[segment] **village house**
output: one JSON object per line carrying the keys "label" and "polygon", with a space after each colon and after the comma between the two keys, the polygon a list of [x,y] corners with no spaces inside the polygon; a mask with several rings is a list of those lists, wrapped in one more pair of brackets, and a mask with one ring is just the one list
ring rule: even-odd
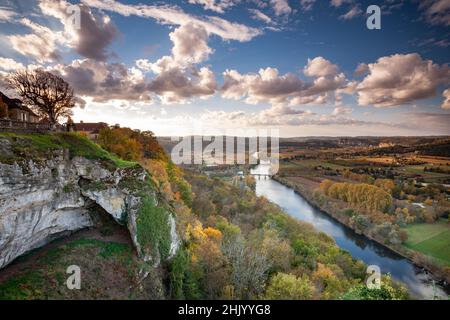
{"label": "village house", "polygon": [[101,122],[97,123],[86,123],[82,121],[79,122],[81,123],[74,123],[73,126],[74,130],[89,137],[90,139],[96,141],[100,132],[101,129],[108,128],[108,124],[106,123]]}
{"label": "village house", "polygon": [[34,123],[39,123],[39,117],[30,109],[24,105],[21,100],[17,99],[11,99],[1,92],[0,93],[0,119],[7,119],[15,121]]}

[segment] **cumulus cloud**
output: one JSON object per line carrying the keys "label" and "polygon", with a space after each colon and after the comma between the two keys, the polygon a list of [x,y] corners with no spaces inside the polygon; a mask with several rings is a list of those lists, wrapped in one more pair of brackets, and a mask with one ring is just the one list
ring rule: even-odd
{"label": "cumulus cloud", "polygon": [[151,98],[147,89],[147,83],[141,72],[135,68],[127,69],[123,64],[117,63],[110,63],[92,60],[93,59],[83,59],[81,60],[74,60],[71,64],[65,65],[57,65],[53,67],[52,71],[59,74],[72,85],[77,95],[82,96],[88,96],[93,98],[93,101],[99,102],[103,102],[115,99],[122,100],[132,100],[136,101],[141,100],[150,101]]}
{"label": "cumulus cloud", "polygon": [[66,47],[73,48],[76,52],[85,57],[98,60],[104,60],[107,58],[106,49],[115,37],[117,33],[116,29],[109,18],[104,15],[94,15],[87,6],[79,6],[81,18],[80,28],[76,27],[69,15],[67,9],[71,4],[67,1],[39,0],[39,8],[43,14],[58,19],[63,26],[63,30],[57,31],[33,21],[28,18],[16,19],[9,22],[20,24],[31,30],[31,33],[11,35],[6,37],[10,42],[13,49],[21,54],[35,59],[41,63],[56,61],[60,60],[61,47]]}
{"label": "cumulus cloud", "polygon": [[275,15],[279,16],[284,15],[290,14],[292,12],[292,8],[289,5],[288,1],[286,0],[270,0],[270,2],[275,13]]}
{"label": "cumulus cloud", "polygon": [[397,54],[380,58],[374,63],[368,65],[369,73],[357,87],[358,95],[358,103],[363,106],[372,105],[376,107],[385,107],[399,105],[409,103],[417,100],[435,96],[439,85],[448,83],[450,78],[450,68],[446,65],[439,65],[434,63],[430,60],[423,60],[420,55],[414,53],[412,54]]}
{"label": "cumulus cloud", "polygon": [[367,64],[363,63],[359,63],[353,74],[358,77],[367,74],[369,72],[369,68]]}
{"label": "cumulus cloud", "polygon": [[291,115],[309,115],[313,113],[309,111],[299,110],[298,110],[288,106],[276,105],[277,106],[272,106],[272,107],[261,112],[262,114],[267,116],[272,117]]}
{"label": "cumulus cloud", "polygon": [[441,106],[444,109],[450,109],[450,89],[446,89],[443,93],[444,100]]}
{"label": "cumulus cloud", "polygon": [[147,88],[161,97],[163,103],[185,103],[187,99],[194,97],[206,98],[214,94],[217,86],[213,72],[206,67],[202,67],[199,71],[195,69],[190,72],[175,67],[165,71],[153,79],[149,84]]}
{"label": "cumulus cloud", "polygon": [[[168,56],[164,56],[152,63],[146,59],[136,60],[136,67],[127,68],[122,64],[116,63],[96,62],[92,59],[76,60],[68,67],[60,66],[60,72],[69,82],[73,84],[76,92],[83,96],[93,97],[94,101],[121,100],[150,101],[157,99],[162,103],[186,103],[192,97],[206,98],[214,94],[217,86],[214,74],[208,67],[197,68],[196,64],[207,59],[212,50],[207,44],[208,35],[203,26],[191,23],[181,26],[169,34],[170,38],[173,43],[172,54]],[[152,72],[154,76],[149,78],[143,72]]]}
{"label": "cumulus cloud", "polygon": [[62,32],[56,32],[44,26],[38,24],[26,18],[22,18],[17,22],[29,28],[34,33],[7,36],[7,38],[11,44],[12,48],[19,53],[25,56],[29,56],[35,59],[39,62],[47,62],[61,59],[60,58],[60,54],[58,48],[59,45],[68,43]]}
{"label": "cumulus cloud", "polygon": [[320,95],[306,96],[297,96],[293,98],[289,101],[289,105],[291,106],[306,105],[319,105],[326,104],[328,99],[327,94],[318,94]]}
{"label": "cumulus cloud", "polygon": [[118,33],[116,28],[109,17],[105,15],[94,14],[88,7],[83,5],[79,6],[80,10],[80,15],[81,22],[78,29],[70,18],[70,11],[67,10],[71,4],[63,0],[56,1],[52,0],[40,0],[39,7],[44,14],[57,18],[64,25],[64,33],[67,38],[68,43],[70,47],[74,48],[77,53],[87,58],[98,60],[106,60],[107,56],[106,48],[110,45]]}
{"label": "cumulus cloud", "polygon": [[[274,105],[285,104],[292,105],[319,103],[326,101],[326,94],[333,91],[346,88],[348,81],[343,73],[338,73],[338,68],[326,59],[320,57],[309,61],[304,70],[306,74],[315,78],[310,82],[305,82],[291,72],[280,76],[277,69],[269,67],[264,69],[260,69],[258,73],[241,74],[235,70],[227,70],[223,73],[224,79],[224,83],[221,89],[222,97],[236,100],[245,99],[245,103],[254,104],[265,102]],[[323,69],[317,68],[323,65]]]}
{"label": "cumulus cloud", "polygon": [[24,68],[24,65],[21,63],[9,58],[0,57],[0,69],[6,71],[13,71]]}
{"label": "cumulus cloud", "polygon": [[197,17],[186,13],[177,6],[161,5],[146,5],[142,4],[134,5],[123,4],[114,0],[82,0],[82,2],[91,7],[114,12],[126,16],[132,15],[145,18],[153,18],[162,24],[166,24],[180,26],[192,23],[200,25],[210,34],[217,35],[223,39],[227,40],[248,41],[262,33],[259,29],[254,28],[238,23],[234,23],[218,17],[213,16],[203,17]]}
{"label": "cumulus cloud", "polygon": [[209,56],[213,51],[207,44],[208,38],[208,34],[204,27],[200,25],[196,25],[192,23],[189,23],[178,28],[173,32],[169,34],[169,36],[174,45],[172,49],[173,59],[179,64],[186,62],[195,64],[207,60]]}
{"label": "cumulus cloud", "polygon": [[420,2],[419,8],[423,10],[425,19],[429,23],[435,25],[439,25],[450,26],[450,1],[446,0],[424,0]]}
{"label": "cumulus cloud", "polygon": [[238,1],[239,0],[189,0],[187,1],[191,4],[197,4],[202,5],[205,10],[210,10],[219,13],[224,13],[226,9],[227,9],[235,5]]}
{"label": "cumulus cloud", "polygon": [[147,87],[149,91],[158,95],[163,103],[183,103],[192,97],[207,98],[215,93],[217,85],[214,74],[208,67],[196,68],[197,64],[207,59],[212,50],[207,44],[208,34],[202,25],[198,25],[190,23],[179,27],[170,34],[170,38],[173,43],[172,54],[169,56],[163,56],[155,62],[151,62],[146,59],[140,59],[136,61],[136,66],[146,72],[150,71],[156,75],[149,83]]}
{"label": "cumulus cloud", "polygon": [[338,66],[334,64],[320,56],[313,59],[308,59],[308,64],[304,67],[304,71],[305,75],[312,77],[318,77],[333,76],[337,74],[338,70]]}

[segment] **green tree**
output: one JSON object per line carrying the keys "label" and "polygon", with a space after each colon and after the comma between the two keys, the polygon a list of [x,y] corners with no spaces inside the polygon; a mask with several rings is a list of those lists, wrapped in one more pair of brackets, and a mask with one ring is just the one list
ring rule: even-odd
{"label": "green tree", "polygon": [[295,275],[282,273],[277,273],[270,281],[269,285],[264,296],[265,299],[274,300],[300,300],[311,299],[314,291],[314,287],[305,274],[301,277],[296,277]]}
{"label": "green tree", "polygon": [[404,300],[409,299],[409,295],[405,287],[402,286],[393,282],[390,276],[383,276],[381,280],[381,285],[380,289],[370,289],[365,285],[361,284],[351,289],[343,295],[343,300]]}

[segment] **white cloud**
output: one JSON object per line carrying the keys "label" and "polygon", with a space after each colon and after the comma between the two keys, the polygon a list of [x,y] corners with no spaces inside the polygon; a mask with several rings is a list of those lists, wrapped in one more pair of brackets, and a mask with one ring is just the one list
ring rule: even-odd
{"label": "white cloud", "polygon": [[[274,105],[272,106],[287,104],[292,106],[302,104],[321,104],[325,102],[327,93],[340,89],[344,90],[348,86],[348,81],[343,73],[338,73],[338,68],[327,60],[320,57],[308,62],[305,72],[312,77],[315,77],[312,82],[305,82],[295,75],[291,73],[280,75],[277,69],[269,67],[264,69],[260,69],[258,73],[241,74],[235,70],[227,70],[223,73],[224,79],[224,83],[221,89],[222,97],[237,100],[244,99],[245,103],[256,104],[265,102]],[[319,70],[318,66],[325,67]]]}
{"label": "white cloud", "polygon": [[136,66],[142,70],[153,72],[156,76],[148,83],[146,87],[149,92],[157,94],[163,103],[186,103],[191,97],[207,98],[215,93],[217,86],[214,73],[207,67],[203,67],[198,69],[195,65],[207,59],[212,50],[207,44],[208,35],[203,26],[191,23],[181,26],[174,30],[169,36],[174,45],[172,49],[172,55],[162,57],[155,62],[151,62],[146,59],[140,59],[136,61]]}
{"label": "white cloud", "polygon": [[189,0],[187,1],[191,4],[197,4],[202,5],[205,10],[210,10],[219,13],[224,13],[226,9],[227,9],[235,5],[238,1],[239,0]]}
{"label": "white cloud", "polygon": [[275,24],[273,20],[270,17],[259,10],[257,9],[248,9],[249,11],[252,15],[251,17],[256,20],[262,21],[267,24]]}
{"label": "white cloud", "polygon": [[411,54],[397,54],[380,58],[374,63],[368,65],[369,73],[357,87],[359,104],[364,106],[371,105],[378,107],[385,107],[399,105],[409,103],[421,99],[432,97],[436,95],[437,87],[442,84],[448,84],[450,77],[450,69],[447,64],[441,65],[435,64],[430,60],[423,60],[417,53]]}
{"label": "white cloud", "polygon": [[226,40],[248,41],[262,33],[260,30],[237,23],[230,22],[221,18],[212,16],[202,17],[197,17],[184,12],[179,7],[166,5],[146,5],[142,4],[136,5],[127,5],[114,0],[82,0],[82,2],[92,7],[107,11],[111,11],[126,16],[132,15],[147,18],[151,18],[156,19],[159,23],[179,26],[191,23],[203,26],[208,33],[217,35]]}
{"label": "white cloud", "polygon": [[81,22],[80,28],[76,28],[68,13],[67,8],[72,4],[63,0],[56,1],[50,0],[39,0],[38,4],[41,11],[44,15],[53,17],[59,20],[63,27],[63,30],[55,30],[26,18],[12,20],[11,22],[22,25],[31,30],[31,33],[9,35],[7,38],[11,44],[12,48],[21,54],[37,60],[41,63],[56,61],[60,59],[60,55],[61,47],[66,47],[73,48],[76,52],[85,57],[100,60],[106,60],[107,57],[106,48],[116,36],[117,32],[109,17],[102,15],[95,15],[85,6],[80,6]]}
{"label": "white cloud", "polygon": [[177,64],[189,63],[194,64],[207,60],[209,56],[214,51],[207,45],[208,35],[204,27],[200,25],[196,25],[191,23],[178,27],[175,31],[170,33],[169,36],[174,45],[172,49],[173,58]]}
{"label": "white cloud", "polygon": [[0,69],[4,70],[5,71],[13,71],[24,68],[24,65],[21,63],[15,61],[15,60],[8,58],[0,57]]}
{"label": "white cloud", "polygon": [[64,27],[64,35],[66,44],[70,47],[75,49],[79,54],[85,57],[97,60],[106,60],[108,55],[106,49],[111,43],[118,33],[116,28],[109,17],[106,15],[94,14],[88,7],[83,5],[79,6],[80,10],[80,24],[79,28],[75,25],[68,9],[72,4],[64,0],[40,0],[39,6],[43,14],[54,17],[59,20]]}
{"label": "white cloud", "polygon": [[334,64],[320,56],[313,59],[308,59],[308,64],[304,67],[304,71],[305,75],[312,77],[318,77],[333,76],[337,74],[338,70],[338,66]]}
{"label": "white cloud", "polygon": [[341,107],[337,107],[333,110],[332,115],[336,116],[350,114],[354,111],[353,110],[352,108],[340,106]]}
{"label": "white cloud", "polygon": [[443,93],[444,100],[441,106],[444,109],[450,109],[450,89],[446,89]]}
{"label": "white cloud", "polygon": [[292,12],[292,8],[289,5],[288,1],[286,0],[270,0],[270,2],[274,11],[276,16],[286,15],[290,14]]}
{"label": "white cloud", "polygon": [[4,7],[0,7],[0,23],[3,22],[9,22],[13,20],[17,15],[18,14],[11,9],[12,8]]}
{"label": "white cloud", "polygon": [[146,101],[152,101],[150,93],[147,88],[148,83],[139,70],[135,68],[126,69],[127,67],[119,63],[110,63],[88,59],[81,59],[79,60],[74,60],[71,64],[65,65],[60,64],[52,67],[50,71],[61,74],[74,88],[76,94],[80,96],[92,97],[93,101],[100,102],[115,100]]}
{"label": "white cloud", "polygon": [[361,76],[367,74],[369,72],[369,68],[367,64],[363,63],[359,63],[357,67],[354,72],[354,76]]}
{"label": "white cloud", "polygon": [[24,18],[17,21],[21,24],[27,27],[33,31],[33,33],[20,35],[11,35],[7,37],[11,44],[13,49],[25,56],[29,56],[35,59],[39,62],[45,62],[57,60],[59,59],[58,45],[68,43],[62,32],[56,32],[44,26],[38,24],[26,18]]}

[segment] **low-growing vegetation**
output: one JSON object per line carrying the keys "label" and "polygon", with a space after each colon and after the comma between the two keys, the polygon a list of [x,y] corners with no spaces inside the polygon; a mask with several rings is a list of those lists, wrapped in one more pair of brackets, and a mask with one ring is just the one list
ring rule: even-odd
{"label": "low-growing vegetation", "polygon": [[76,133],[59,133],[37,134],[0,133],[0,139],[6,139],[11,145],[11,149],[0,154],[0,162],[5,163],[13,163],[31,159],[38,160],[43,160],[48,158],[50,152],[57,150],[69,150],[71,157],[79,156],[91,159],[108,161],[117,167],[123,168],[136,166],[138,163],[123,160],[117,156],[111,154],[87,138]]}

